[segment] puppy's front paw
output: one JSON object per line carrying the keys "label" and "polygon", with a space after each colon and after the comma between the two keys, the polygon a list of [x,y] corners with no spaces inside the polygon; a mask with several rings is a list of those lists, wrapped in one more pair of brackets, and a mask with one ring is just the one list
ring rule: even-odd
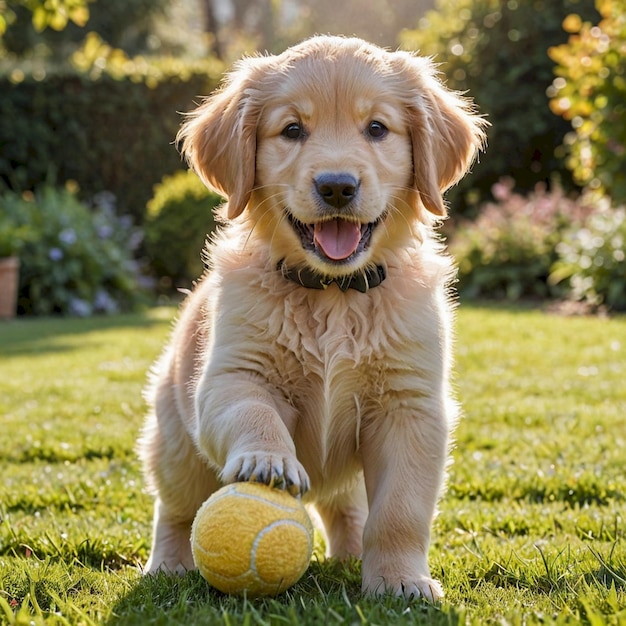
{"label": "puppy's front paw", "polygon": [[308,491],[310,487],[308,475],[301,464],[291,454],[281,455],[259,451],[232,456],[234,457],[229,458],[222,472],[222,480],[227,483],[234,482],[256,482],[263,483],[275,488],[286,490],[294,496],[302,495]]}
{"label": "puppy's front paw", "polygon": [[401,555],[392,556],[384,552],[377,551],[364,554],[362,573],[362,591],[369,595],[381,595],[390,594],[407,598],[417,598],[422,597],[431,602],[436,602],[444,596],[443,588],[440,582],[431,578],[425,556],[420,553],[413,553],[407,552]]}

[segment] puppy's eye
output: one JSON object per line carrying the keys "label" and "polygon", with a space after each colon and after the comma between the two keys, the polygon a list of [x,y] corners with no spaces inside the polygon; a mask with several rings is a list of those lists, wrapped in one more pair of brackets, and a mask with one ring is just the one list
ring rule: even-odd
{"label": "puppy's eye", "polygon": [[291,140],[299,140],[304,138],[305,134],[303,126],[299,123],[289,123],[283,130],[281,134],[284,137]]}
{"label": "puppy's eye", "polygon": [[386,126],[378,121],[371,121],[367,127],[366,131],[366,135],[372,139],[381,139],[385,137],[389,132]]}

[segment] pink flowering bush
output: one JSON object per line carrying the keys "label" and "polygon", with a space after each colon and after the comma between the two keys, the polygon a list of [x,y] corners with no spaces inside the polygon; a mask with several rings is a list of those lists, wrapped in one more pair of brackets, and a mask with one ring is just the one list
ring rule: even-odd
{"label": "pink flowering bush", "polygon": [[558,186],[549,191],[542,185],[538,185],[527,197],[514,192],[514,180],[504,179],[492,187],[492,192],[496,201],[484,204],[475,220],[461,223],[451,237],[450,250],[457,261],[459,269],[459,292],[469,297],[503,298],[508,299],[560,297],[566,295],[567,285],[560,281],[548,281],[552,268],[559,258],[557,247],[566,232],[583,223],[594,207],[583,199],[571,199]]}

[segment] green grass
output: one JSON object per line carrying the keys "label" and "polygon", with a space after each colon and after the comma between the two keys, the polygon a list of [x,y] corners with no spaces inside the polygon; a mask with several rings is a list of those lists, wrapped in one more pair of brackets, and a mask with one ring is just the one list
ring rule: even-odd
{"label": "green grass", "polygon": [[212,592],[196,572],[179,579],[163,576],[142,578],[137,566],[146,560],[150,537],[151,499],[146,495],[134,448],[144,409],[141,392],[147,370],[166,338],[173,310],[160,309],[139,315],[80,320],[22,320],[0,324],[0,624],[431,624],[440,625],[475,624],[626,624],[626,318],[563,318],[534,311],[464,305],[459,312],[456,383],[466,414],[459,427],[448,491],[435,524],[431,563],[434,574],[443,580],[447,596],[440,605],[386,598],[372,601],[359,595],[359,564],[316,561],[297,585],[278,598],[250,601]]}

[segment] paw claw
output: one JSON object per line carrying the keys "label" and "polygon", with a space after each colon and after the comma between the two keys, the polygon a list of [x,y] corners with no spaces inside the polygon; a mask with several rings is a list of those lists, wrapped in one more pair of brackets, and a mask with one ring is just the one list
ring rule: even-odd
{"label": "paw claw", "polygon": [[261,453],[249,453],[239,455],[227,461],[222,473],[222,480],[227,483],[232,482],[256,482],[265,484],[278,489],[286,490],[294,496],[302,495],[309,490],[309,479],[302,465],[293,457],[280,456]]}
{"label": "paw claw", "polygon": [[363,583],[363,592],[368,595],[381,596],[387,594],[391,594],[399,597],[403,597],[408,600],[422,598],[432,603],[436,602],[442,599],[444,595],[444,591],[440,582],[436,580],[426,577],[416,577],[415,582],[407,582],[401,581],[395,584],[386,583],[383,578],[378,579],[378,584],[374,585]]}

